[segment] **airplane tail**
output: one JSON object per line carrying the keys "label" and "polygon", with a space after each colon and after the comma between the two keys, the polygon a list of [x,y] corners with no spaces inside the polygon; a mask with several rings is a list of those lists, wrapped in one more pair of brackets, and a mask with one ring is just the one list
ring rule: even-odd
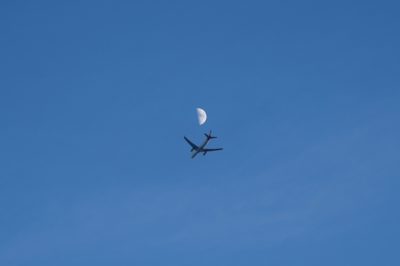
{"label": "airplane tail", "polygon": [[216,136],[212,136],[212,131],[210,130],[209,134],[205,133],[204,135],[209,139],[213,139],[218,138]]}

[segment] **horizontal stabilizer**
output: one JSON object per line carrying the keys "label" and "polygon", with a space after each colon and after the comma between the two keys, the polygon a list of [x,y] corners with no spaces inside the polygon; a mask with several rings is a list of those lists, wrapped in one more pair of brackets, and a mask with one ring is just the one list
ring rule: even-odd
{"label": "horizontal stabilizer", "polygon": [[205,133],[203,134],[209,139],[213,139],[218,138],[216,136],[212,136],[212,131],[210,130],[209,134]]}

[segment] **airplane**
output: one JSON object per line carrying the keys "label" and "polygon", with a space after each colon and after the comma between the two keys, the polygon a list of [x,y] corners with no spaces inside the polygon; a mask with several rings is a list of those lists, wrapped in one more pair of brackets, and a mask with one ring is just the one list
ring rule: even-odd
{"label": "airplane", "polygon": [[185,136],[184,137],[184,138],[186,141],[192,148],[191,150],[192,154],[191,158],[193,159],[197,154],[202,153],[204,157],[208,152],[223,150],[223,148],[210,149],[206,148],[205,147],[211,139],[213,139],[217,138],[216,136],[212,136],[212,134],[211,129],[209,133],[210,134],[205,133],[206,139],[201,146],[198,146],[193,143]]}

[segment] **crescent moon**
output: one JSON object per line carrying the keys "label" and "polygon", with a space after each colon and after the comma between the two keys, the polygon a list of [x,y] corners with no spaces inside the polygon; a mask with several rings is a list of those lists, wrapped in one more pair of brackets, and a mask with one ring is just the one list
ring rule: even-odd
{"label": "crescent moon", "polygon": [[206,112],[202,109],[201,108],[197,108],[196,111],[197,111],[198,121],[199,125],[203,125],[206,121],[207,120],[207,116]]}

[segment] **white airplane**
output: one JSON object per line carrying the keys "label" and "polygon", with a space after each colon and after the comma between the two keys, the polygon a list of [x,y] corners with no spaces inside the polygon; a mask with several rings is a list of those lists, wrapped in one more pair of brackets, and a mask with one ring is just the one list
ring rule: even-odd
{"label": "white airplane", "polygon": [[188,138],[184,137],[184,138],[188,144],[193,148],[191,149],[192,155],[192,160],[197,154],[202,153],[203,153],[203,156],[207,154],[207,152],[209,152],[223,150],[223,148],[210,149],[206,148],[205,147],[211,139],[213,139],[217,138],[216,136],[212,136],[211,133],[212,133],[210,130],[209,134],[205,133],[206,139],[201,146],[198,146],[191,142]]}

